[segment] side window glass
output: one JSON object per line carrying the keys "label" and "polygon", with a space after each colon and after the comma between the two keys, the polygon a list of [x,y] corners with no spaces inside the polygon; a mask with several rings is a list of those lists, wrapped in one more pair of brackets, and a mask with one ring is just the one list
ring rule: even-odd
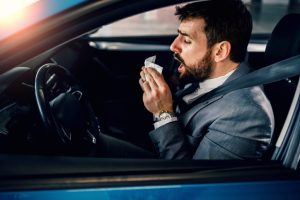
{"label": "side window glass", "polygon": [[177,30],[179,22],[177,16],[174,15],[175,11],[175,6],[170,6],[168,7],[162,8],[146,12],[123,19],[111,24],[104,26],[95,33],[90,36],[93,37],[108,37],[129,36],[144,36],[167,35],[173,35],[177,34]]}

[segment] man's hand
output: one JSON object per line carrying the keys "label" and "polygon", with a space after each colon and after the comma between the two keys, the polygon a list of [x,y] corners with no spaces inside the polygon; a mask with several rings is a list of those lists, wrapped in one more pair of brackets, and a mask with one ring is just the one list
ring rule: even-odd
{"label": "man's hand", "polygon": [[142,71],[140,73],[141,79],[140,77],[139,83],[141,87],[144,92],[143,95],[143,99],[144,105],[148,111],[152,113],[154,116],[158,117],[159,113],[163,111],[173,112],[173,104],[171,91],[169,87],[161,74],[158,73],[155,69],[142,67]]}

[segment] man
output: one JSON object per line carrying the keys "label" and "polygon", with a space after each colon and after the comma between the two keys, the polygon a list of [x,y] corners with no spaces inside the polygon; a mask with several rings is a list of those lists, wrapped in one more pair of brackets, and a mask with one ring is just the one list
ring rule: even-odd
{"label": "man", "polygon": [[176,12],[181,22],[178,29],[178,35],[169,48],[174,52],[174,57],[181,63],[178,69],[180,81],[187,83],[197,82],[197,88],[194,92],[184,95],[181,99],[188,105],[194,105],[185,111],[181,107],[180,114],[175,114],[176,109],[173,105],[173,98],[169,87],[161,74],[151,68],[142,68],[139,84],[143,90],[143,101],[147,110],[153,114],[156,120],[154,124],[155,129],[150,132],[150,136],[161,158],[168,159],[260,159],[266,151],[270,143],[274,127],[274,118],[270,103],[259,86],[237,90],[202,102],[197,100],[203,95],[225,83],[242,76],[249,72],[249,68],[244,61],[252,28],[252,21],[251,16],[243,3],[238,0],[209,1],[192,3],[178,8]]}

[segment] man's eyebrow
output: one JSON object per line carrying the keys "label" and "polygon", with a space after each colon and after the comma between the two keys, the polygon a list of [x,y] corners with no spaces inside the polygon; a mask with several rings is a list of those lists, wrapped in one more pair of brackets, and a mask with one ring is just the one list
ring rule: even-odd
{"label": "man's eyebrow", "polygon": [[186,36],[191,38],[191,36],[189,34],[178,29],[177,32],[181,35]]}

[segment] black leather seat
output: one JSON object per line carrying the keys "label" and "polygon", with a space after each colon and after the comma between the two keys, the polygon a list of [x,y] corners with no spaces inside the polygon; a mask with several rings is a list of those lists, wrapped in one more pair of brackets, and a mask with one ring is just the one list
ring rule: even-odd
{"label": "black leather seat", "polygon": [[[300,14],[288,14],[281,19],[275,27],[267,44],[265,55],[265,61],[266,65],[269,65],[296,55],[300,54]],[[288,79],[265,85],[265,92],[269,99],[272,105],[274,113],[275,119],[275,130],[274,132],[273,143],[276,141],[283,126],[285,120],[292,101],[298,80],[298,77],[293,77]]]}

